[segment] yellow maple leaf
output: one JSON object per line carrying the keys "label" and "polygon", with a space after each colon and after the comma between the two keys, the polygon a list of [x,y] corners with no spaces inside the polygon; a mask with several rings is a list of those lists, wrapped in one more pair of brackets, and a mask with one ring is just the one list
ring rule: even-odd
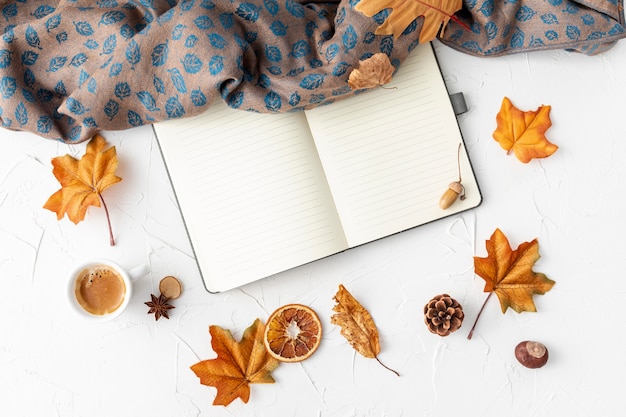
{"label": "yellow maple leaf", "polygon": [[545,133],[552,125],[550,117],[551,106],[541,106],[535,111],[522,111],[514,106],[508,97],[504,97],[500,110],[496,117],[497,123],[497,127],[493,134],[493,138],[499,143],[501,147],[509,153],[513,152],[518,159],[523,163],[527,163],[534,158],[544,158],[553,154],[559,147],[547,140]]}
{"label": "yellow maple leaf", "polygon": [[[519,313],[524,311],[531,312],[537,311],[532,297],[537,294],[542,295],[549,291],[555,283],[544,274],[535,272],[532,269],[536,261],[540,258],[537,238],[530,242],[523,242],[513,251],[508,240],[500,229],[496,229],[490,239],[486,241],[487,258],[474,257],[474,263],[475,273],[485,280],[484,292],[488,292],[486,303],[492,294],[496,294],[500,302],[502,313],[506,312],[509,307]],[[476,322],[468,337],[471,338]],[[482,307],[476,320],[482,312]]]}
{"label": "yellow maple leaf", "polygon": [[228,405],[238,397],[246,404],[250,398],[250,383],[275,383],[270,373],[280,364],[278,360],[270,356],[264,345],[263,338],[265,325],[257,318],[252,325],[245,330],[240,342],[235,341],[230,331],[222,329],[218,326],[210,326],[209,331],[211,335],[211,345],[218,358],[201,361],[191,366],[191,370],[200,378],[200,384],[217,387],[217,394],[212,405]]}
{"label": "yellow maple leaf", "polygon": [[388,35],[392,34],[397,39],[411,23],[418,17],[423,16],[424,20],[419,39],[419,43],[425,43],[434,39],[439,33],[442,28],[446,26],[450,19],[454,19],[452,14],[461,9],[463,3],[462,0],[361,0],[354,9],[370,17],[385,9],[392,9],[392,11],[383,24],[377,27],[375,34],[380,35]]}
{"label": "yellow maple leaf", "polygon": [[66,215],[75,225],[84,219],[89,206],[95,206],[100,207],[101,202],[105,209],[109,226],[110,238],[111,245],[114,245],[113,235],[111,231],[108,210],[102,196],[102,191],[123,179],[115,175],[118,164],[115,146],[105,149],[107,145],[106,140],[97,133],[88,144],[86,148],[86,152],[80,160],[68,155],[52,158],[53,174],[61,185],[60,189],[50,196],[43,207],[56,213],[58,221]]}

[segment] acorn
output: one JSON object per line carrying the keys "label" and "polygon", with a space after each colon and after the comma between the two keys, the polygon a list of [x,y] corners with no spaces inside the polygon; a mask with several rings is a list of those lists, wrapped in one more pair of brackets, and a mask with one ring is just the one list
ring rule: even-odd
{"label": "acorn", "polygon": [[549,356],[546,346],[539,342],[531,341],[522,341],[515,348],[515,357],[525,367],[533,369],[540,368],[546,364]]}
{"label": "acorn", "polygon": [[444,210],[448,208],[460,197],[461,201],[465,199],[464,187],[460,181],[456,181],[449,184],[448,189],[444,192],[439,201],[440,208]]}
{"label": "acorn", "polygon": [[460,196],[460,200],[465,200],[465,189],[462,183],[460,160],[461,143],[459,143],[457,151],[457,165],[459,177],[458,181],[455,181],[449,184],[448,189],[444,192],[439,201],[440,208],[444,210],[449,208]]}

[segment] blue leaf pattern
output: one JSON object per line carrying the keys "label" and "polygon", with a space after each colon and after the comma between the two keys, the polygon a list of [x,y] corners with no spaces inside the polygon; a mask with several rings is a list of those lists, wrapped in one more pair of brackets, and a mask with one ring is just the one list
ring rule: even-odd
{"label": "blue leaf pattern", "polygon": [[275,0],[264,0],[264,6],[271,16],[275,16],[278,14],[280,7],[277,1]]}
{"label": "blue leaf pattern", "polygon": [[51,118],[48,116],[42,116],[38,119],[37,123],[37,127],[36,128],[38,133],[42,134],[46,134],[50,132],[53,126],[53,122]]}
{"label": "blue leaf pattern", "polygon": [[87,91],[88,91],[93,94],[96,94],[97,90],[97,80],[94,78],[90,78],[90,79],[87,86]]}
{"label": "blue leaf pattern", "polygon": [[252,3],[247,2],[239,5],[235,13],[240,17],[246,20],[251,22],[255,22],[258,20],[260,12],[260,8]]}
{"label": "blue leaf pattern", "polygon": [[357,44],[358,38],[356,31],[352,25],[348,25],[345,32],[342,36],[342,43],[344,47],[346,52],[351,50],[355,48]]}
{"label": "blue leaf pattern", "polygon": [[117,45],[117,37],[115,33],[107,37],[103,43],[103,54],[112,54],[114,51]]}
{"label": "blue leaf pattern", "polygon": [[118,63],[114,63],[116,64],[111,65],[109,72],[109,78],[112,78],[120,74],[123,68],[122,64]]}
{"label": "blue leaf pattern", "polygon": [[227,105],[232,108],[236,109],[240,107],[242,105],[244,101],[245,95],[242,91],[238,91],[226,99]]}
{"label": "blue leaf pattern", "polygon": [[155,75],[153,77],[153,85],[155,89],[156,92],[160,94],[164,94],[166,93],[165,88],[164,81],[163,83],[162,79]]}
{"label": "blue leaf pattern", "polygon": [[569,25],[568,25],[566,29],[566,35],[569,39],[574,40],[578,40],[581,34],[580,30],[577,26]]}
{"label": "blue leaf pattern", "polygon": [[177,68],[171,68],[173,69],[169,70],[170,76],[172,83],[178,92],[183,93],[183,94],[187,92],[187,89],[185,79]]}
{"label": "blue leaf pattern", "polygon": [[9,67],[11,65],[13,52],[10,51],[5,49],[1,49],[3,50],[0,50],[0,69],[4,69]]}
{"label": "blue leaf pattern", "polygon": [[541,16],[541,20],[546,24],[550,25],[559,23],[558,18],[554,13],[546,13]]}
{"label": "blue leaf pattern", "polygon": [[67,56],[56,56],[51,59],[49,63],[48,70],[50,72],[55,72],[62,68],[66,64],[67,60]]}
{"label": "blue leaf pattern", "polygon": [[166,42],[155,46],[151,54],[152,64],[153,66],[157,67],[161,66],[165,64],[167,60],[169,52],[168,43]]}
{"label": "blue leaf pattern", "polygon": [[71,97],[69,97],[66,101],[66,103],[68,110],[74,114],[79,115],[81,115],[85,113],[85,112],[89,110],[81,103],[77,100]]}
{"label": "blue leaf pattern", "polygon": [[206,105],[207,103],[207,98],[203,92],[199,89],[195,89],[191,91],[191,95],[190,96],[192,104],[196,107],[202,107]]}
{"label": "blue leaf pattern", "polygon": [[488,40],[491,41],[495,39],[497,35],[498,29],[497,25],[492,21],[489,21],[485,26],[487,37]]}
{"label": "blue leaf pattern", "polygon": [[70,65],[74,67],[79,67],[84,64],[87,60],[87,56],[86,54],[81,52],[81,53],[76,54],[72,59],[71,58]]}
{"label": "blue leaf pattern", "polygon": [[28,26],[25,33],[25,38],[29,46],[30,46],[37,49],[42,49],[41,44],[41,42],[37,32],[36,31],[32,26]]}
{"label": "blue leaf pattern", "polygon": [[202,68],[203,64],[200,58],[196,55],[191,53],[187,53],[183,58],[181,62],[185,71],[190,74],[197,74]]}
{"label": "blue leaf pattern", "polygon": [[287,26],[281,21],[275,21],[271,23],[269,28],[275,36],[281,37],[286,35],[287,33]]}
{"label": "blue leaf pattern", "polygon": [[114,10],[106,12],[102,15],[100,22],[100,24],[105,25],[111,25],[121,21],[125,19],[126,15],[122,12],[117,10]]}
{"label": "blue leaf pattern", "polygon": [[307,90],[313,90],[319,88],[323,83],[325,79],[325,74],[310,74],[305,77],[300,84],[300,88],[301,87]]}
{"label": "blue leaf pattern", "polygon": [[339,45],[333,43],[326,48],[325,55],[324,53],[327,62],[331,62],[337,55],[339,52]]}
{"label": "blue leaf pattern", "polygon": [[533,18],[536,13],[531,7],[524,5],[517,12],[515,16],[516,20],[522,22],[528,21]]}
{"label": "blue leaf pattern", "polygon": [[35,11],[31,15],[36,19],[40,19],[52,13],[56,10],[54,7],[47,5],[42,5],[38,7],[37,7]]}
{"label": "blue leaf pattern", "polygon": [[119,110],[119,103],[112,99],[108,101],[104,107],[103,111],[106,116],[111,120],[118,114]]}
{"label": "blue leaf pattern", "polygon": [[133,39],[127,46],[125,55],[128,62],[132,65],[134,65],[140,62],[141,58],[141,53],[139,44]]}
{"label": "blue leaf pattern", "polygon": [[143,121],[140,115],[136,112],[132,110],[128,110],[127,116],[129,125],[135,127],[143,125]]}
{"label": "blue leaf pattern", "polygon": [[222,56],[216,55],[211,58],[211,59],[209,63],[209,70],[210,74],[214,76],[220,74],[224,68],[224,59]]}
{"label": "blue leaf pattern", "polygon": [[31,69],[27,68],[24,73],[24,84],[28,87],[32,88],[34,85],[36,80],[36,76]]}
{"label": "blue leaf pattern", "polygon": [[305,17],[304,6],[292,0],[287,0],[285,6],[288,12],[293,16],[297,18],[303,18]]}
{"label": "blue leaf pattern", "polygon": [[130,85],[126,82],[120,82],[116,84],[114,91],[114,95],[120,99],[121,100],[125,99],[131,95],[131,89]]}
{"label": "blue leaf pattern", "polygon": [[59,14],[52,16],[46,20],[45,25],[47,32],[50,32],[60,26],[62,19],[60,14]]}
{"label": "blue leaf pattern", "polygon": [[0,80],[0,96],[6,100],[11,98],[15,93],[17,86],[16,80],[12,77],[7,76],[3,76]]}
{"label": "blue leaf pattern", "polygon": [[213,33],[208,35],[209,41],[211,45],[212,46],[217,49],[224,49],[227,45],[227,43],[225,39],[220,35],[216,33]]}
{"label": "blue leaf pattern", "polygon": [[153,95],[146,91],[141,91],[136,93],[137,96],[139,100],[144,106],[148,111],[156,111],[161,110],[156,106],[156,101]]}
{"label": "blue leaf pattern", "polygon": [[205,30],[210,29],[214,27],[214,24],[212,20],[209,16],[203,15],[205,16],[200,16],[195,19],[194,22],[197,28],[203,30]]}
{"label": "blue leaf pattern", "polygon": [[15,112],[15,118],[21,126],[26,125],[28,122],[28,112],[23,102],[20,102],[17,106]]}
{"label": "blue leaf pattern", "polygon": [[485,0],[482,4],[479,10],[479,11],[482,15],[486,17],[490,17],[493,13],[495,5],[493,0]]}
{"label": "blue leaf pattern", "polygon": [[[51,138],[73,141],[88,139],[99,129],[121,129],[199,113],[209,105],[212,97],[219,95],[232,108],[261,112],[288,112],[333,102],[337,97],[353,93],[346,82],[350,72],[359,62],[378,52],[388,54],[394,66],[401,65],[403,57],[419,45],[420,19],[410,22],[399,37],[374,34],[376,27],[387,20],[392,10],[388,8],[363,21],[354,21],[354,8],[360,0],[347,0],[340,3],[334,12],[330,5],[308,5],[299,0],[235,0],[218,2],[213,0],[135,0],[130,2],[115,0],[96,0],[92,3],[67,0],[62,8],[44,0],[7,0],[0,8],[0,110],[2,126],[32,131]],[[600,0],[605,10],[593,10],[598,5],[568,0],[464,0],[465,12],[461,15],[470,31],[451,21],[442,36],[446,42],[473,54],[496,55],[562,46],[591,54],[601,51],[626,34],[624,23],[618,20],[620,0]]]}
{"label": "blue leaf pattern", "polygon": [[387,36],[387,37],[383,38],[380,43],[380,52],[390,55],[392,54],[394,48],[394,44],[393,37]]}
{"label": "blue leaf pattern", "polygon": [[511,38],[510,44],[511,48],[520,48],[524,46],[524,41],[525,35],[524,33],[521,29],[517,28],[516,29]]}
{"label": "blue leaf pattern", "polygon": [[177,97],[171,97],[167,100],[165,108],[167,114],[170,119],[175,118],[179,118],[183,117],[186,113],[184,108]]}
{"label": "blue leaf pattern", "polygon": [[295,42],[289,55],[295,58],[302,58],[309,54],[311,52],[311,48],[308,42],[307,42],[303,40],[300,40]]}
{"label": "blue leaf pattern", "polygon": [[281,109],[282,105],[282,101],[279,94],[273,91],[269,91],[265,97],[264,100],[266,109],[272,112],[277,112]]}
{"label": "blue leaf pattern", "polygon": [[81,35],[86,37],[91,36],[95,33],[92,27],[88,22],[84,21],[80,22],[75,22],[74,25],[77,33]]}
{"label": "blue leaf pattern", "polygon": [[282,54],[279,48],[275,46],[271,45],[266,45],[265,50],[265,55],[269,61],[274,62],[280,62],[282,59]]}

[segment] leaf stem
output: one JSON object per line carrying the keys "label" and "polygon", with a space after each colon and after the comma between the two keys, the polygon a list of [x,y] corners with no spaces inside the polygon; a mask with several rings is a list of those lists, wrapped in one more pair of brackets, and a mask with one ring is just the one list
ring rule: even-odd
{"label": "leaf stem", "polygon": [[398,372],[387,366],[377,357],[379,356],[375,356],[375,358],[379,363],[382,366],[388,370],[394,373],[398,376],[400,376],[400,374]]}
{"label": "leaf stem", "polygon": [[486,297],[485,301],[480,309],[473,325],[467,337],[468,340],[471,340],[474,331],[478,321],[485,306],[493,293],[493,291],[489,293],[487,297]]}
{"label": "leaf stem", "polygon": [[[427,7],[432,9],[439,13],[448,17],[453,21],[460,25],[464,28],[469,31],[471,31],[471,29],[466,23],[462,21],[455,15],[456,11],[454,13],[450,14],[446,12],[440,8],[434,6],[425,1],[421,0],[414,0],[417,2],[422,4]],[[462,9],[460,7],[457,11]]]}
{"label": "leaf stem", "polygon": [[109,213],[107,206],[103,198],[102,194],[98,193],[98,195],[101,201],[105,211],[109,232],[110,242],[110,246],[115,246],[115,242],[112,230],[112,228]]}

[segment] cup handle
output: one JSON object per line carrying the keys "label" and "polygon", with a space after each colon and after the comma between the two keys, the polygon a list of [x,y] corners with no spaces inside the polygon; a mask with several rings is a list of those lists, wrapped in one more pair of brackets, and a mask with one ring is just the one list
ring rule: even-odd
{"label": "cup handle", "polygon": [[136,266],[129,270],[128,272],[129,278],[130,276],[131,281],[134,281],[145,276],[149,273],[150,270],[148,264],[143,264]]}

